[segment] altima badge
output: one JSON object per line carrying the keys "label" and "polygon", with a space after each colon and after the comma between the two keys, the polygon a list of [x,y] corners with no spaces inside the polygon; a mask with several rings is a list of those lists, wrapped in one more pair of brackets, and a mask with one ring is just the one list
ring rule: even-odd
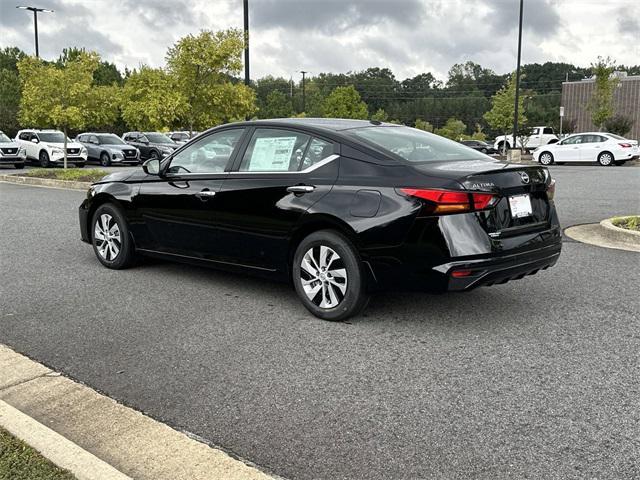
{"label": "altima badge", "polygon": [[530,182],[530,178],[528,174],[525,172],[519,172],[521,179],[522,183],[527,184]]}

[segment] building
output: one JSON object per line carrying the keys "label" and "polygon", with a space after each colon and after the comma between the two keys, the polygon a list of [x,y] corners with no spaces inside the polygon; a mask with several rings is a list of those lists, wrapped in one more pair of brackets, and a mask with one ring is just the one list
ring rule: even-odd
{"label": "building", "polygon": [[[591,114],[588,109],[589,102],[595,87],[595,79],[585,79],[580,81],[562,82],[562,105],[564,109],[564,122],[576,120],[576,132],[592,131],[598,130],[591,121]],[[615,113],[629,117],[633,123],[632,129],[626,136],[632,139],[640,139],[640,76],[627,76],[625,72],[615,72],[620,81],[614,93],[613,101]]]}

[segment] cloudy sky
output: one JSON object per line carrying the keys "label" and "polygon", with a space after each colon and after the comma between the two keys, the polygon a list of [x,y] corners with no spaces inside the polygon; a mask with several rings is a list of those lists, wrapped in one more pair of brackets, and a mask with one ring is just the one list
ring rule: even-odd
{"label": "cloudy sky", "polygon": [[[515,69],[518,13],[518,0],[250,0],[251,56],[252,79],[269,74],[298,78],[300,70],[319,72],[345,72],[376,66],[391,68],[400,80],[429,70],[443,80],[451,64],[472,60],[501,73]],[[40,52],[44,58],[56,58],[64,46],[82,46],[99,52],[102,57],[124,68],[142,65],[163,66],[166,49],[180,37],[204,29],[242,28],[242,0],[0,0],[0,47],[16,45],[29,53],[34,51],[32,13],[14,8],[22,2],[55,10],[53,14],[39,14]],[[523,62],[565,61],[587,67],[599,55],[610,56],[622,64],[640,64],[640,2],[636,0],[524,0]]]}

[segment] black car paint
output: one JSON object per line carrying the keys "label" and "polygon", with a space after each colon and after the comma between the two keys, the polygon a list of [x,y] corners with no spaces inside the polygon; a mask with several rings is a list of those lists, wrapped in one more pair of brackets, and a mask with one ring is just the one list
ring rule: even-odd
{"label": "black car paint", "polygon": [[[561,248],[561,232],[553,201],[547,201],[547,188],[550,178],[543,167],[507,164],[487,157],[486,161],[435,162],[413,165],[399,162],[368,144],[358,142],[340,131],[301,122],[258,121],[233,124],[245,127],[244,140],[239,142],[225,172],[214,174],[155,176],[140,171],[112,173],[92,187],[80,210],[82,240],[90,242],[89,222],[95,207],[105,201],[114,201],[123,207],[138,252],[235,270],[250,271],[285,280],[290,277],[290,263],[298,241],[317,229],[332,228],[347,236],[357,248],[367,273],[369,288],[415,288],[435,291],[462,290],[521,277],[556,264]],[[238,150],[244,148],[254,128],[260,126],[300,130],[335,143],[336,159],[308,174],[299,173],[264,174],[230,171],[237,164]],[[398,193],[399,186],[460,190],[465,189],[498,192],[502,198],[495,207],[485,211],[437,216],[422,215],[422,202]],[[511,222],[506,195],[530,192],[534,211],[532,218]],[[301,195],[287,192],[287,187],[300,184],[316,186],[314,193]],[[473,268],[473,275],[466,278],[451,278],[453,268]],[[216,191],[215,197],[205,201],[194,195],[204,189]],[[525,186],[522,182],[520,172],[527,172],[532,181]],[[224,126],[205,132],[202,136],[228,127]],[[162,161],[163,170],[171,158]]]}

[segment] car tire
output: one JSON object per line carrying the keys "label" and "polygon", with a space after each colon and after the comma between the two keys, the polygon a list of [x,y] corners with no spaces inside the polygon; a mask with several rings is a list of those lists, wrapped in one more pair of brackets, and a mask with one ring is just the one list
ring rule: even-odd
{"label": "car tire", "polygon": [[25,163],[17,163],[19,164],[14,164],[14,168],[17,169],[23,169],[25,165],[23,164]]}
{"label": "car tire", "polygon": [[504,150],[504,152],[508,151],[510,148],[508,144],[504,142],[500,142],[498,145],[498,151],[501,155],[502,154]]}
{"label": "car tire", "polygon": [[44,150],[42,150],[39,155],[39,161],[40,167],[45,168],[47,168],[51,166],[49,157],[48,153]]}
{"label": "car tire", "polygon": [[[135,257],[135,250],[126,219],[119,208],[115,205],[111,203],[105,203],[97,208],[92,218],[91,225],[91,240],[95,254],[99,261],[106,267],[112,269],[122,269],[130,267],[134,263]],[[104,234],[108,231],[108,235]]]}
{"label": "car tire", "polygon": [[111,165],[111,161],[108,154],[105,152],[103,152],[100,156],[100,164],[104,167],[108,167]]}
{"label": "car tire", "polygon": [[598,156],[597,160],[600,165],[603,166],[610,166],[614,164],[614,155],[607,151],[604,152],[601,152]]}
{"label": "car tire", "polygon": [[292,269],[292,278],[298,296],[306,308],[317,317],[329,321],[341,321],[358,314],[366,307],[369,299],[366,289],[364,273],[357,250],[347,238],[335,231],[329,230],[321,230],[308,235],[298,246],[294,255]]}
{"label": "car tire", "polygon": [[486,148],[482,148],[481,151],[481,153],[485,154],[489,153],[488,152]]}
{"label": "car tire", "polygon": [[539,155],[538,160],[541,165],[550,165],[554,164],[554,158],[552,153],[547,151],[544,151]]}

